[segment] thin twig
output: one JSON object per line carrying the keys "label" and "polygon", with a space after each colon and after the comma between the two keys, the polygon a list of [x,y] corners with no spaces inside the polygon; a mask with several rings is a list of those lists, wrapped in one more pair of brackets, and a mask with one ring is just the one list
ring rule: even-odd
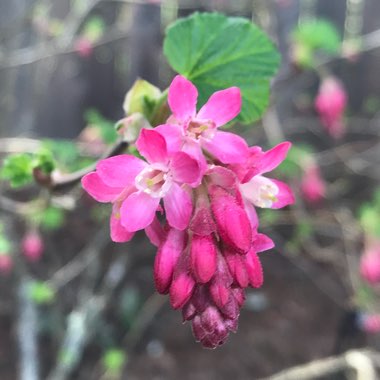
{"label": "thin twig", "polygon": [[323,359],[315,360],[309,363],[286,369],[274,375],[260,379],[263,380],[315,380],[319,378],[339,372],[345,369],[352,368],[356,370],[357,380],[376,380],[377,378],[376,371],[374,367],[375,362],[373,358],[379,359],[379,353],[368,350],[352,350],[338,356],[328,357]]}

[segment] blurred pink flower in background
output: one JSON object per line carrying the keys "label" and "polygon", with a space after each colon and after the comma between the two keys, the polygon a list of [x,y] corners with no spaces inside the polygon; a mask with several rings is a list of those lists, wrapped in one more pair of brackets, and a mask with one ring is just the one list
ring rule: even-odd
{"label": "blurred pink flower in background", "polygon": [[361,314],[359,318],[359,327],[365,332],[371,334],[379,333],[380,331],[380,314]]}
{"label": "blurred pink flower in background", "polygon": [[326,194],[326,185],[324,180],[321,174],[320,169],[316,162],[309,163],[305,166],[300,188],[302,197],[304,198],[306,202],[313,204],[320,202],[324,198]]}
{"label": "blurred pink flower in background", "polygon": [[13,262],[12,258],[9,254],[5,253],[0,253],[0,273],[4,274],[8,274],[11,270],[13,266]]}
{"label": "blurred pink flower in background", "polygon": [[347,103],[347,94],[341,82],[336,78],[332,76],[324,78],[320,86],[318,94],[315,100],[315,107],[320,117],[322,123],[330,135],[335,138],[341,137],[344,133],[344,125],[343,116]]}
{"label": "blurred pink flower in background", "polygon": [[380,282],[380,240],[376,240],[373,242],[369,243],[364,252],[361,258],[360,267],[360,273],[363,279],[372,285],[376,284]]}
{"label": "blurred pink flower in background", "polygon": [[83,36],[80,36],[76,41],[74,45],[74,48],[78,55],[83,58],[87,58],[91,56],[93,52],[93,43],[87,37]]}
{"label": "blurred pink flower in background", "polygon": [[42,255],[42,254],[44,250],[44,244],[42,239],[39,233],[34,231],[32,231],[27,233],[24,237],[22,241],[22,251],[25,257],[31,261],[38,261]]}

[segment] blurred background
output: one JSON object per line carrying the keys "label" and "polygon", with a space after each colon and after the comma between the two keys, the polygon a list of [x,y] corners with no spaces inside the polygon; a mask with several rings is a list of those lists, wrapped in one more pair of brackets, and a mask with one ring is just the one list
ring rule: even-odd
{"label": "blurred background", "polygon": [[[253,125],[233,127],[252,144],[268,149],[284,139],[293,142],[292,152],[276,174],[291,184],[297,198],[296,205],[282,210],[260,210],[261,230],[273,238],[276,248],[261,255],[266,281],[261,289],[248,291],[246,303],[241,313],[239,329],[224,346],[212,351],[203,349],[195,342],[188,324],[182,325],[181,315],[170,308],[167,298],[155,293],[152,272],[155,249],[141,233],[125,245],[110,242],[108,227],[109,207],[95,203],[75,187],[48,197],[35,186],[12,189],[6,181],[0,183],[0,380],[71,379],[184,379],[193,380],[265,378],[293,366],[309,363],[303,371],[280,375],[275,379],[376,379],[380,361],[380,285],[380,2],[376,0],[150,0],[0,0],[0,160],[12,153],[51,150],[62,171],[69,173],[84,167],[101,155],[117,139],[113,125],[124,116],[123,103],[125,94],[139,76],[164,90],[174,76],[162,53],[162,43],[166,27],[175,20],[197,11],[218,11],[229,15],[249,18],[269,34],[282,53],[282,65],[272,84],[271,104],[263,119]],[[333,356],[327,364],[314,361]],[[354,358],[342,353],[356,349]]]}

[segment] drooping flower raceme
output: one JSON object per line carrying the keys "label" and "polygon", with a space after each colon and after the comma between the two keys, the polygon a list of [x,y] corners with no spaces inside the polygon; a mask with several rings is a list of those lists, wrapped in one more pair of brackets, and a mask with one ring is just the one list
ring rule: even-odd
{"label": "drooping flower raceme", "polygon": [[[278,166],[286,156],[291,143],[283,143],[264,153],[258,146],[249,148],[242,138],[229,132],[221,132],[217,129],[237,116],[241,108],[240,90],[234,87],[214,93],[202,108],[196,113],[197,88],[184,77],[176,76],[169,88],[168,101],[172,114],[166,123],[153,129],[142,129],[136,144],[137,150],[147,161],[128,155],[120,155],[99,162],[95,172],[86,175],[82,181],[84,189],[98,201],[114,203],[111,218],[111,238],[118,242],[130,240],[136,230],[144,229],[152,243],[158,247],[154,268],[154,279],[157,290],[162,294],[169,294],[173,308],[182,310],[183,320],[191,322],[194,335],[205,347],[214,348],[226,341],[230,331],[236,331],[239,313],[245,298],[244,289],[248,287],[259,288],[263,282],[263,273],[258,253],[272,248],[274,244],[270,238],[258,232],[259,222],[255,207],[280,208],[293,202],[294,198],[289,187],[282,182],[268,178],[263,175]],[[157,211],[166,215],[162,224],[156,216]]]}

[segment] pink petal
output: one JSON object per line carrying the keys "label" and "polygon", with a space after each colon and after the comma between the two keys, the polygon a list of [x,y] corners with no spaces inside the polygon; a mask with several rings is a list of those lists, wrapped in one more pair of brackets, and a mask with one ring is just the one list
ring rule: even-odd
{"label": "pink petal", "polygon": [[164,206],[166,213],[166,215],[169,225],[179,230],[184,230],[188,226],[190,219],[192,211],[192,202],[190,194],[178,185],[175,183],[173,183],[169,192],[165,195],[164,200]]}
{"label": "pink petal", "polygon": [[134,235],[134,232],[130,232],[128,231],[121,225],[120,220],[120,216],[117,212],[112,212],[110,220],[110,227],[111,239],[115,242],[120,242],[118,243],[130,241]]}
{"label": "pink petal", "polygon": [[173,178],[176,182],[190,184],[194,183],[199,184],[201,181],[201,177],[200,166],[197,160],[192,157],[186,153],[182,152],[176,152],[172,157],[170,165],[170,169],[173,176]]}
{"label": "pink petal", "polygon": [[[200,168],[200,175],[203,175],[207,170],[207,162],[199,144],[193,141],[189,140],[187,141],[186,141],[182,147],[182,151],[188,154],[192,157],[197,160]],[[195,184],[196,187],[199,184]]]}
{"label": "pink petal", "polygon": [[140,154],[146,158],[150,163],[155,163],[157,162],[162,163],[166,163],[168,159],[167,147],[166,142],[164,138],[158,131],[151,129],[150,130],[143,128],[140,133],[140,136],[136,142],[136,146]]}
{"label": "pink petal", "polygon": [[214,137],[211,141],[203,141],[203,147],[213,155],[224,164],[243,163],[247,160],[249,152],[248,147],[244,139],[239,136],[232,133],[226,132],[217,131]]}
{"label": "pink petal", "polygon": [[177,75],[172,82],[169,88],[168,99],[169,106],[175,117],[178,121],[183,122],[187,121],[191,117],[195,116],[196,111],[196,107],[198,92],[195,86],[188,80],[184,76]]}
{"label": "pink petal", "polygon": [[122,188],[133,184],[137,175],[142,171],[147,164],[142,160],[134,156],[125,154],[112,157],[102,160],[97,164],[96,168],[99,175],[103,182],[110,186],[114,187],[118,187]]}
{"label": "pink petal", "polygon": [[279,190],[278,194],[276,196],[278,200],[274,202],[271,208],[278,209],[294,203],[295,202],[295,198],[293,193],[291,189],[288,185],[281,181],[280,181],[272,179],[270,180],[275,183]]}
{"label": "pink petal", "polygon": [[145,228],[151,224],[155,216],[155,213],[157,209],[159,204],[160,198],[155,198],[143,192],[134,192],[126,198],[122,205],[120,209],[121,219],[121,223],[127,230],[132,232],[140,230]]}
{"label": "pink petal", "polygon": [[160,133],[164,138],[166,142],[167,148],[167,150],[169,154],[175,152],[180,151],[183,143],[183,134],[181,130],[182,127],[178,125],[163,124],[156,127],[154,130]]}
{"label": "pink petal", "polygon": [[283,142],[263,154],[260,161],[260,174],[272,171],[274,169],[285,159],[288,152],[291,146],[291,142]]}
{"label": "pink petal", "polygon": [[258,227],[259,223],[258,216],[256,211],[253,205],[249,202],[244,202],[244,207],[250,222],[251,223],[252,231],[255,233]]}
{"label": "pink petal", "polygon": [[201,108],[197,115],[197,119],[211,120],[214,121],[217,127],[221,126],[225,124],[236,117],[240,113],[242,102],[241,93],[239,87],[230,87],[230,88],[223,90],[215,92],[209,99],[205,105]]}
{"label": "pink petal", "polygon": [[101,179],[97,172],[92,172],[85,175],[81,180],[82,186],[86,192],[92,196],[96,201],[106,203],[115,201],[122,191],[122,188],[118,188],[107,186]]}
{"label": "pink petal", "polygon": [[253,242],[252,248],[256,251],[254,252],[260,252],[268,250],[274,247],[275,245],[273,241],[268,236],[264,234],[258,233],[255,238]]}
{"label": "pink petal", "polygon": [[258,288],[262,286],[263,282],[263,272],[261,264],[259,259],[256,253],[252,248],[247,254],[245,257],[246,261],[246,268],[249,278],[250,285],[255,288]]}
{"label": "pink petal", "polygon": [[211,280],[214,274],[216,269],[217,257],[217,253],[214,241],[212,235],[205,236],[193,235],[191,243],[190,258],[191,256],[191,265],[194,276],[198,282],[202,283],[206,283]]}
{"label": "pink petal", "polygon": [[213,166],[212,168],[208,170],[206,174],[210,177],[212,183],[226,189],[230,189],[234,188],[237,182],[237,180],[236,176],[233,171],[221,166]]}
{"label": "pink petal", "polygon": [[153,220],[153,221],[150,225],[145,228],[145,232],[151,243],[157,247],[160,246],[163,241],[165,237],[165,232],[156,216]]}

